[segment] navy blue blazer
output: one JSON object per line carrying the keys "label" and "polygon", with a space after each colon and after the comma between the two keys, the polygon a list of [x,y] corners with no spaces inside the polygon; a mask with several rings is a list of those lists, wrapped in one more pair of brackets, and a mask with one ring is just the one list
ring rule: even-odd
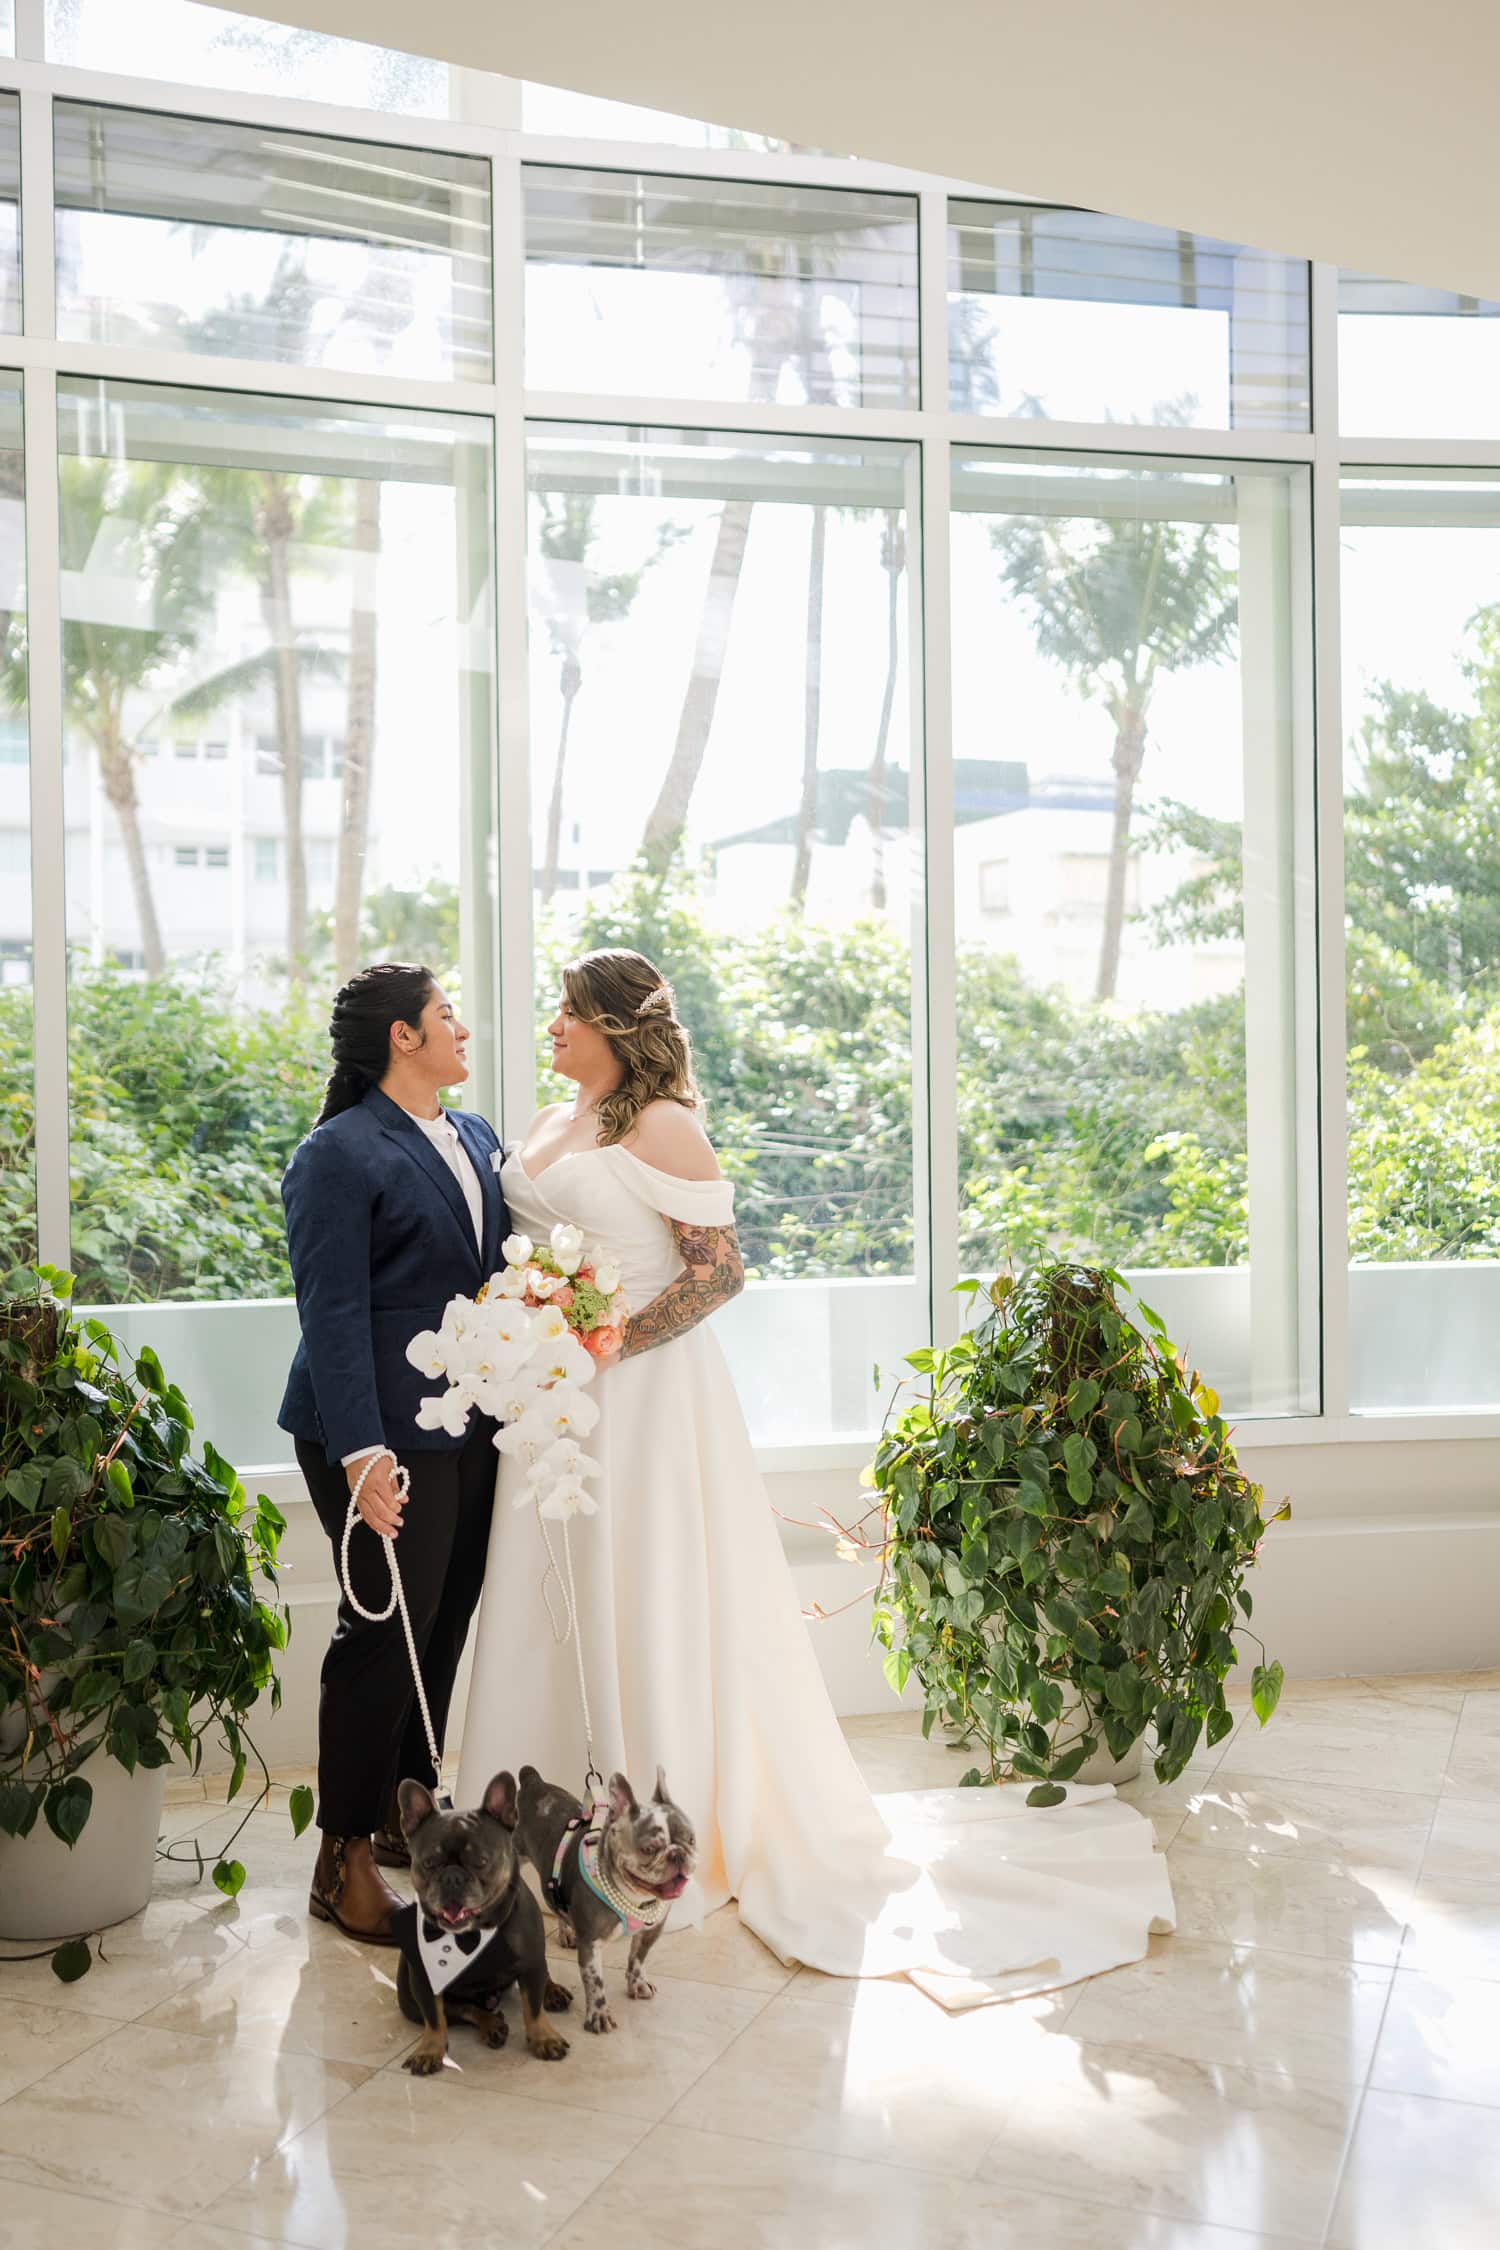
{"label": "navy blue blazer", "polygon": [[281,1183],[301,1335],[278,1417],[279,1426],[304,1441],[323,1445],[330,1463],[381,1442],[396,1450],[454,1450],[464,1440],[416,1426],[418,1403],[437,1387],[404,1356],[413,1336],[439,1326],[446,1303],[455,1295],[471,1296],[496,1268],[510,1221],[492,1157],[500,1145],[488,1121],[462,1110],[448,1113],[475,1168],[483,1196],[483,1245],[477,1248],[469,1207],[456,1176],[409,1114],[374,1087],[360,1103],[312,1130],[295,1151]]}

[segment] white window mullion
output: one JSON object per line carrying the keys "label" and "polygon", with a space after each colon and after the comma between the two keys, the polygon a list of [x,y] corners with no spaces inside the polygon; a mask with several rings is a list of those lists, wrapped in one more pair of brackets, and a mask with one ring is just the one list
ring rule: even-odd
{"label": "white window mullion", "polygon": [[[66,898],[60,571],[55,382],[50,373],[27,374],[23,398],[32,885],[32,990],[35,1054],[37,1224],[42,1261],[66,1268],[70,1260]],[[27,90],[21,97],[23,309],[27,338],[50,338],[53,328],[51,105],[47,94]]]}
{"label": "white window mullion", "polygon": [[1323,1416],[1347,1417],[1350,1401],[1344,888],[1344,802],[1340,616],[1340,490],[1338,428],[1338,271],[1332,266],[1312,267],[1312,369],[1315,452],[1313,470],[1313,548],[1318,864],[1318,923],[1323,1341]]}
{"label": "white window mullion", "polygon": [[522,1134],[535,1108],[536,1040],[534,985],[527,582],[528,517],[524,361],[524,215],[520,166],[512,142],[496,154],[493,176],[495,371],[496,390],[495,521],[498,688],[498,909],[501,1114],[506,1138]]}
{"label": "white window mullion", "polygon": [[[957,1005],[953,833],[954,820],[951,613],[950,469],[948,435],[947,194],[928,190],[921,196],[919,227],[920,325],[923,417],[920,624],[924,808],[919,846],[925,853],[926,942],[925,1027],[918,1009],[915,1068],[921,1070],[925,1028],[926,1101],[914,1087],[915,1107],[927,1117],[926,1177],[933,1341],[951,1342],[961,1325],[960,1302],[952,1293],[959,1276],[958,1231]],[[918,1180],[917,1224],[920,1230],[923,1180]]]}

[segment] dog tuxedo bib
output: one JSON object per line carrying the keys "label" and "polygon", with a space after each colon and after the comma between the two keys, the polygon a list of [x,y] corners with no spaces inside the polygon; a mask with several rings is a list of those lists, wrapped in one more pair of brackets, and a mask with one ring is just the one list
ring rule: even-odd
{"label": "dog tuxedo bib", "polygon": [[490,1965],[488,1958],[505,1925],[452,1930],[434,1922],[414,1903],[393,1916],[391,1926],[396,1945],[414,1968],[419,1967],[433,1994],[441,1996],[462,1977],[481,1976]]}

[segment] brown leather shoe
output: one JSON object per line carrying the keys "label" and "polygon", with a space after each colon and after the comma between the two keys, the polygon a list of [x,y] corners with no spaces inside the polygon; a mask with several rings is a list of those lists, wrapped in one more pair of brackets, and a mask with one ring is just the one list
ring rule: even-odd
{"label": "brown leather shoe", "polygon": [[383,1825],[371,1835],[372,1858],[378,1867],[409,1868],[411,1863],[410,1849],[401,1828],[398,1801],[393,1798],[391,1808]]}
{"label": "brown leather shoe", "polygon": [[314,1918],[332,1923],[352,1939],[376,1945],[394,1945],[391,1918],[405,1903],[384,1881],[374,1864],[369,1836],[345,1838],[324,1834],[309,1893],[309,1911]]}

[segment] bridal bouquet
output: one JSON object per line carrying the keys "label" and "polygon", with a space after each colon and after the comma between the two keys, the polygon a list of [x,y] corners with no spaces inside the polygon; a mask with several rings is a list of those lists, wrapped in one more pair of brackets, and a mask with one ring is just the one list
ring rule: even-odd
{"label": "bridal bouquet", "polygon": [[627,1309],[618,1268],[574,1226],[557,1225],[545,1247],[518,1233],[502,1245],[503,1267],[474,1298],[456,1297],[447,1304],[440,1329],[417,1334],[406,1348],[408,1361],[433,1379],[446,1378],[447,1389],[421,1400],[417,1426],[462,1435],[475,1408],[501,1422],[495,1446],[528,1464],[517,1507],[536,1505],[541,1515],[558,1521],[597,1509],[584,1481],[599,1470],[580,1445],[598,1421],[598,1405],[587,1393],[601,1363],[618,1353]]}

